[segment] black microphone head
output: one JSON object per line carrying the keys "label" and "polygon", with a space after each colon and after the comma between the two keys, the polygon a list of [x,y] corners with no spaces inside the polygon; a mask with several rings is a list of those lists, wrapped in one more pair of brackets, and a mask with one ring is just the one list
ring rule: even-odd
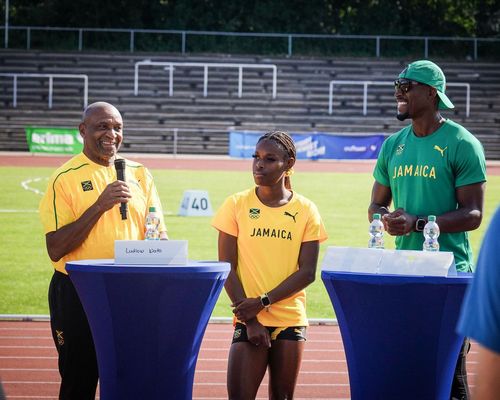
{"label": "black microphone head", "polygon": [[114,161],[114,165],[116,170],[124,170],[125,168],[125,159],[115,159]]}
{"label": "black microphone head", "polygon": [[[125,175],[125,167],[126,163],[124,159],[114,159],[114,164],[117,176],[117,179],[121,181],[125,181],[126,180]],[[120,211],[122,219],[122,220],[126,220],[127,218],[127,204],[128,203],[124,202],[120,204]]]}
{"label": "black microphone head", "polygon": [[114,162],[116,172],[118,180],[125,181],[125,160],[123,159],[115,159]]}

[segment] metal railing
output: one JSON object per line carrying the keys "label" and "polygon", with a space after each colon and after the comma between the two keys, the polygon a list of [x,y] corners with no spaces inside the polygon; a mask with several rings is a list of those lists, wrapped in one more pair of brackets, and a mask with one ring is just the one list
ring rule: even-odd
{"label": "metal railing", "polygon": [[13,78],[13,108],[17,107],[17,84],[18,78],[32,78],[30,77],[39,78],[49,78],[49,87],[48,106],[50,110],[52,108],[53,92],[53,82],[54,78],[67,79],[83,79],[84,83],[84,90],[83,101],[84,109],[88,104],[88,76],[83,74],[51,74],[29,73],[0,73],[0,76],[11,77]]}
{"label": "metal railing", "polygon": [[[391,81],[364,81],[342,80],[332,80],[329,84],[329,105],[328,110],[329,114],[333,114],[333,87],[336,85],[363,85],[363,115],[366,116],[367,114],[367,106],[368,86],[371,85],[390,86],[394,86],[394,83]],[[446,83],[447,87],[466,87],[466,117],[469,117],[470,113],[470,84],[466,83]]]}
{"label": "metal railing", "polygon": [[[418,41],[422,42],[423,49],[423,57],[428,59],[430,46],[431,42],[445,41],[446,42],[469,42],[472,46],[472,56],[475,61],[479,58],[478,47],[479,43],[500,43],[500,38],[494,38],[456,37],[436,36],[367,35],[316,34],[276,33],[236,32],[204,31],[178,30],[140,29],[92,28],[43,27],[31,26],[14,26],[10,25],[4,34],[5,38],[5,48],[8,48],[8,39],[9,31],[21,30],[26,32],[26,49],[31,49],[32,34],[37,31],[48,31],[75,32],[78,36],[78,51],[83,51],[84,45],[84,33],[89,32],[116,33],[123,33],[129,36],[129,48],[130,52],[135,52],[135,38],[137,33],[154,34],[168,34],[180,37],[180,52],[184,55],[187,51],[187,42],[189,37],[200,36],[213,37],[217,36],[236,37],[271,38],[283,38],[285,45],[283,48],[286,52],[288,56],[293,56],[294,40],[301,39],[330,40],[367,40],[373,42],[374,56],[378,58],[382,56],[381,46],[382,42],[387,41],[401,40],[406,41]],[[5,31],[5,27],[1,26],[0,29]]]}
{"label": "metal railing", "polygon": [[241,98],[242,94],[243,68],[252,69],[271,69],[273,73],[272,88],[272,99],[276,98],[277,88],[277,69],[276,65],[270,64],[250,64],[228,63],[208,63],[186,62],[162,62],[158,61],[144,60],[135,63],[134,80],[134,95],[138,96],[139,80],[139,66],[165,66],[169,71],[169,97],[173,96],[173,72],[175,66],[184,67],[203,67],[204,72],[203,93],[203,97],[207,97],[208,91],[208,67],[219,68],[238,68],[238,97]]}

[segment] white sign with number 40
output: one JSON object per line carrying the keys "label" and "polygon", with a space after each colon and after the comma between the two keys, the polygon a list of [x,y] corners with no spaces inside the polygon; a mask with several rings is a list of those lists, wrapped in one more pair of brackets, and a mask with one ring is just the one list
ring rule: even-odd
{"label": "white sign with number 40", "polygon": [[183,216],[212,216],[213,214],[212,207],[209,198],[208,192],[200,190],[185,190],[183,196],[178,215]]}

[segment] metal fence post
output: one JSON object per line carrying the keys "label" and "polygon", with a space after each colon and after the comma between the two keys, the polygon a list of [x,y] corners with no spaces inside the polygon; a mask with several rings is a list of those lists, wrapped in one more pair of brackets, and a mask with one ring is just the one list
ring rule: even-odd
{"label": "metal fence post", "polygon": [[366,116],[367,114],[367,94],[368,82],[364,82],[363,97],[363,115]]}
{"label": "metal fence post", "polygon": [[330,115],[332,114],[333,98],[333,81],[331,81],[329,87],[329,106],[328,111]]}
{"label": "metal fence post", "polygon": [[208,79],[208,65],[205,64],[204,67],[204,82],[203,97],[207,97],[207,93]]}
{"label": "metal fence post", "polygon": [[466,84],[466,117],[469,117],[470,113],[470,85],[468,84]]}
{"label": "metal fence post", "polygon": [[17,106],[17,75],[14,75],[13,80],[13,107],[16,108]]}
{"label": "metal fence post", "polygon": [[242,69],[241,65],[238,69],[238,97],[241,98],[242,96]]}
{"label": "metal fence post", "polygon": [[428,59],[428,39],[427,36],[424,40],[424,58]]}
{"label": "metal fence post", "polygon": [[181,50],[182,54],[185,54],[186,50],[186,33],[184,30],[181,34]]}
{"label": "metal fence post", "polygon": [[84,76],[84,110],[87,107],[88,103],[88,76]]}
{"label": "metal fence post", "polygon": [[8,40],[9,34],[8,36],[9,26],[9,0],[6,0],[5,3],[5,23],[4,40],[4,44],[6,50],[8,47]]}
{"label": "metal fence post", "polygon": [[137,63],[135,64],[134,73],[134,95],[137,96],[138,94],[138,88],[139,70],[139,64]]}
{"label": "metal fence post", "polygon": [[49,90],[48,103],[49,109],[52,109],[52,105],[53,89],[53,78],[50,74],[49,79]]}
{"label": "metal fence post", "polygon": [[130,33],[130,52],[133,53],[134,51],[134,30],[131,30]]}
{"label": "metal fence post", "polygon": [[292,35],[288,35],[288,57],[291,57],[292,53]]}
{"label": "metal fence post", "polygon": [[80,51],[81,52],[83,48],[83,29],[80,28],[79,30],[78,45],[78,51]]}
{"label": "metal fence post", "polygon": [[169,97],[172,97],[173,95],[173,71],[174,67],[173,64],[170,64],[169,75]]}
{"label": "metal fence post", "polygon": [[173,143],[173,155],[175,156],[177,155],[177,151],[178,133],[178,129],[176,128],[174,128]]}
{"label": "metal fence post", "polygon": [[376,57],[379,58],[380,58],[380,36],[377,36],[376,39]]}
{"label": "metal fence post", "polygon": [[275,65],[272,67],[273,71],[273,85],[272,94],[272,98],[275,99],[277,94],[277,68]]}

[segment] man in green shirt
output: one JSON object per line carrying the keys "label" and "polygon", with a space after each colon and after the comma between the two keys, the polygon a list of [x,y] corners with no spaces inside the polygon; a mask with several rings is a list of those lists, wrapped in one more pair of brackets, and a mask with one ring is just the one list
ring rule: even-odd
{"label": "man in green shirt", "polygon": [[[413,123],[387,138],[382,147],[373,175],[375,179],[368,213],[370,222],[374,213],[380,213],[387,233],[396,237],[396,248],[402,249],[422,250],[423,238],[422,231],[429,215],[435,215],[441,234],[439,238],[440,250],[453,252],[457,271],[473,272],[472,255],[467,231],[478,229],[482,219],[486,174],[484,151],[480,142],[462,126],[441,116],[440,110],[455,108],[445,93],[446,79],[441,69],[431,61],[421,60],[409,64],[399,75],[395,83],[395,97],[397,101],[397,118],[402,121],[410,118]],[[462,348],[453,380],[451,399],[469,399],[465,363],[465,358],[469,345],[467,340]],[[390,202],[394,202],[394,212],[389,210]]]}

